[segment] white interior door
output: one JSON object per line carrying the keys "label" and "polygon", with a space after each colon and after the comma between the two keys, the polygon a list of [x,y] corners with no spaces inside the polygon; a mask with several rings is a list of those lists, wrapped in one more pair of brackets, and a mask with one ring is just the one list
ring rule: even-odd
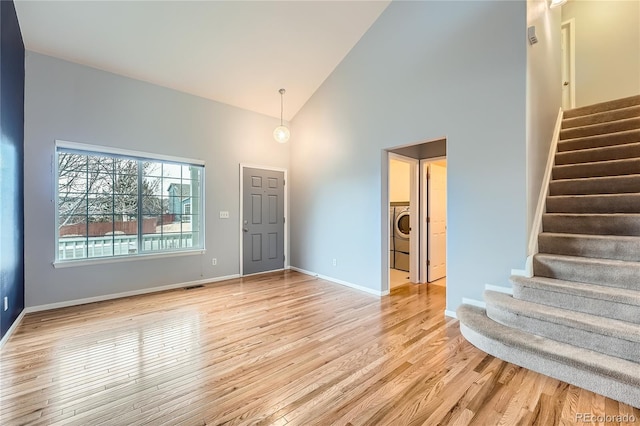
{"label": "white interior door", "polygon": [[562,97],[562,106],[563,110],[567,110],[575,108],[575,64],[574,41],[572,37],[574,37],[573,24],[573,20],[562,23],[561,30],[561,53]]}
{"label": "white interior door", "polygon": [[427,279],[430,283],[446,276],[446,167],[434,164],[430,164],[428,178],[428,193],[427,210],[428,208],[427,231],[428,235],[427,240],[428,249],[427,250],[428,256],[427,267],[428,275]]}

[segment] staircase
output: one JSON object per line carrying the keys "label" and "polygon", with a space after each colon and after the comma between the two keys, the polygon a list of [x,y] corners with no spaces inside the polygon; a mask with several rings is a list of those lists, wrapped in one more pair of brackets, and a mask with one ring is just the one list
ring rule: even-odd
{"label": "staircase", "polygon": [[511,277],[513,294],[485,291],[486,309],[463,304],[457,311],[462,334],[477,347],[499,358],[640,408],[640,95],[565,111],[542,224],[543,230],[538,239],[539,253],[533,257],[533,277]]}

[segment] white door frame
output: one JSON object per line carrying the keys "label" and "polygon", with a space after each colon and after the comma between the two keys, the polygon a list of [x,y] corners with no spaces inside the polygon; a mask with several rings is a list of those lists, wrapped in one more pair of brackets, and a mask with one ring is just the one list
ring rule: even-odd
{"label": "white door frame", "polygon": [[289,215],[288,194],[287,175],[287,169],[275,167],[242,163],[239,164],[239,176],[240,188],[239,192],[240,196],[239,203],[238,227],[239,239],[239,276],[245,276],[243,272],[243,226],[242,222],[243,208],[243,192],[244,188],[243,175],[244,168],[251,168],[282,172],[284,173],[284,179],[285,183],[284,192],[284,212],[285,216],[284,229],[284,249],[285,257],[284,268],[285,270],[290,268],[289,248],[288,239],[289,222],[287,218]]}
{"label": "white door frame", "polygon": [[420,180],[420,228],[420,248],[419,265],[421,266],[419,269],[419,283],[428,283],[428,269],[427,265],[428,257],[428,228],[427,224],[428,210],[428,188],[426,184],[426,180],[427,166],[431,163],[447,159],[446,155],[432,158],[420,160],[419,174]]}
{"label": "white door frame", "polygon": [[[561,23],[561,29],[566,26],[568,28],[569,38],[569,68],[570,66],[569,75],[570,81],[569,90],[570,104],[570,108],[575,108],[576,104],[576,99],[575,101],[576,94],[575,57],[575,17]],[[563,63],[565,58],[562,58]],[[561,81],[561,84],[565,83]]]}
{"label": "white door frame", "polygon": [[[409,184],[410,196],[409,203],[410,201],[410,225],[411,229],[410,238],[410,281],[413,283],[419,283],[419,252],[420,248],[419,217],[419,183],[418,185],[419,160],[390,152],[388,152],[387,163],[387,216],[389,213],[389,207],[391,198],[390,189],[390,181],[389,164],[391,159],[405,162],[410,164],[410,180]],[[390,237],[389,230],[389,226],[386,226],[386,240],[387,264],[386,266],[388,278],[388,285],[390,288],[390,252],[389,241]],[[391,223],[392,218],[388,218],[387,224]]]}

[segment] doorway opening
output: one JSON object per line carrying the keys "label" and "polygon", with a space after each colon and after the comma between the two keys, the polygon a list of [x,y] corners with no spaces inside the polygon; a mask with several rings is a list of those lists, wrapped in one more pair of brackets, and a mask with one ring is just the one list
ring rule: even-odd
{"label": "doorway opening", "polygon": [[383,241],[388,241],[386,261],[383,265],[383,288],[388,290],[407,283],[426,283],[446,287],[446,138],[418,144],[391,148],[384,151],[384,159],[386,163],[386,186],[382,196],[386,211],[383,229]]}

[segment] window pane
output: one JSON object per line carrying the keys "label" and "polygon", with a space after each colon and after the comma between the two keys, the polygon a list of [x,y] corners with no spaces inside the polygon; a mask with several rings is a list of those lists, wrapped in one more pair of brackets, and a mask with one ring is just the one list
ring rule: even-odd
{"label": "window pane", "polygon": [[134,217],[130,220],[136,219],[137,213],[138,198],[137,195],[114,195],[114,214],[124,214],[129,215]]}
{"label": "window pane", "polygon": [[93,152],[82,153],[70,152],[58,147],[58,186],[57,213],[59,221],[57,260],[61,260],[130,255],[145,252],[181,250],[202,245],[202,215],[201,182],[204,167],[156,160],[136,159]]}
{"label": "window pane", "polygon": [[126,175],[116,174],[113,178],[113,189],[112,189],[115,194],[124,194],[137,195],[138,189],[138,179],[137,175]]}
{"label": "window pane", "polygon": [[153,195],[158,197],[162,196],[163,189],[162,188],[162,177],[151,177],[145,176],[143,179],[143,186],[142,191],[143,195]]}
{"label": "window pane", "polygon": [[150,161],[142,161],[143,172],[143,176],[162,177],[162,163],[158,162]]}
{"label": "window pane", "polygon": [[145,215],[158,215],[163,213],[163,203],[162,198],[154,196],[142,196],[142,213]]}
{"label": "window pane", "polygon": [[182,166],[178,164],[172,164],[168,163],[163,165],[163,175],[164,177],[173,178],[181,178],[182,174]]}
{"label": "window pane", "polygon": [[86,216],[75,215],[59,216],[59,223],[58,233],[59,237],[58,252],[58,260],[64,260],[81,259],[87,257],[87,229]]}

